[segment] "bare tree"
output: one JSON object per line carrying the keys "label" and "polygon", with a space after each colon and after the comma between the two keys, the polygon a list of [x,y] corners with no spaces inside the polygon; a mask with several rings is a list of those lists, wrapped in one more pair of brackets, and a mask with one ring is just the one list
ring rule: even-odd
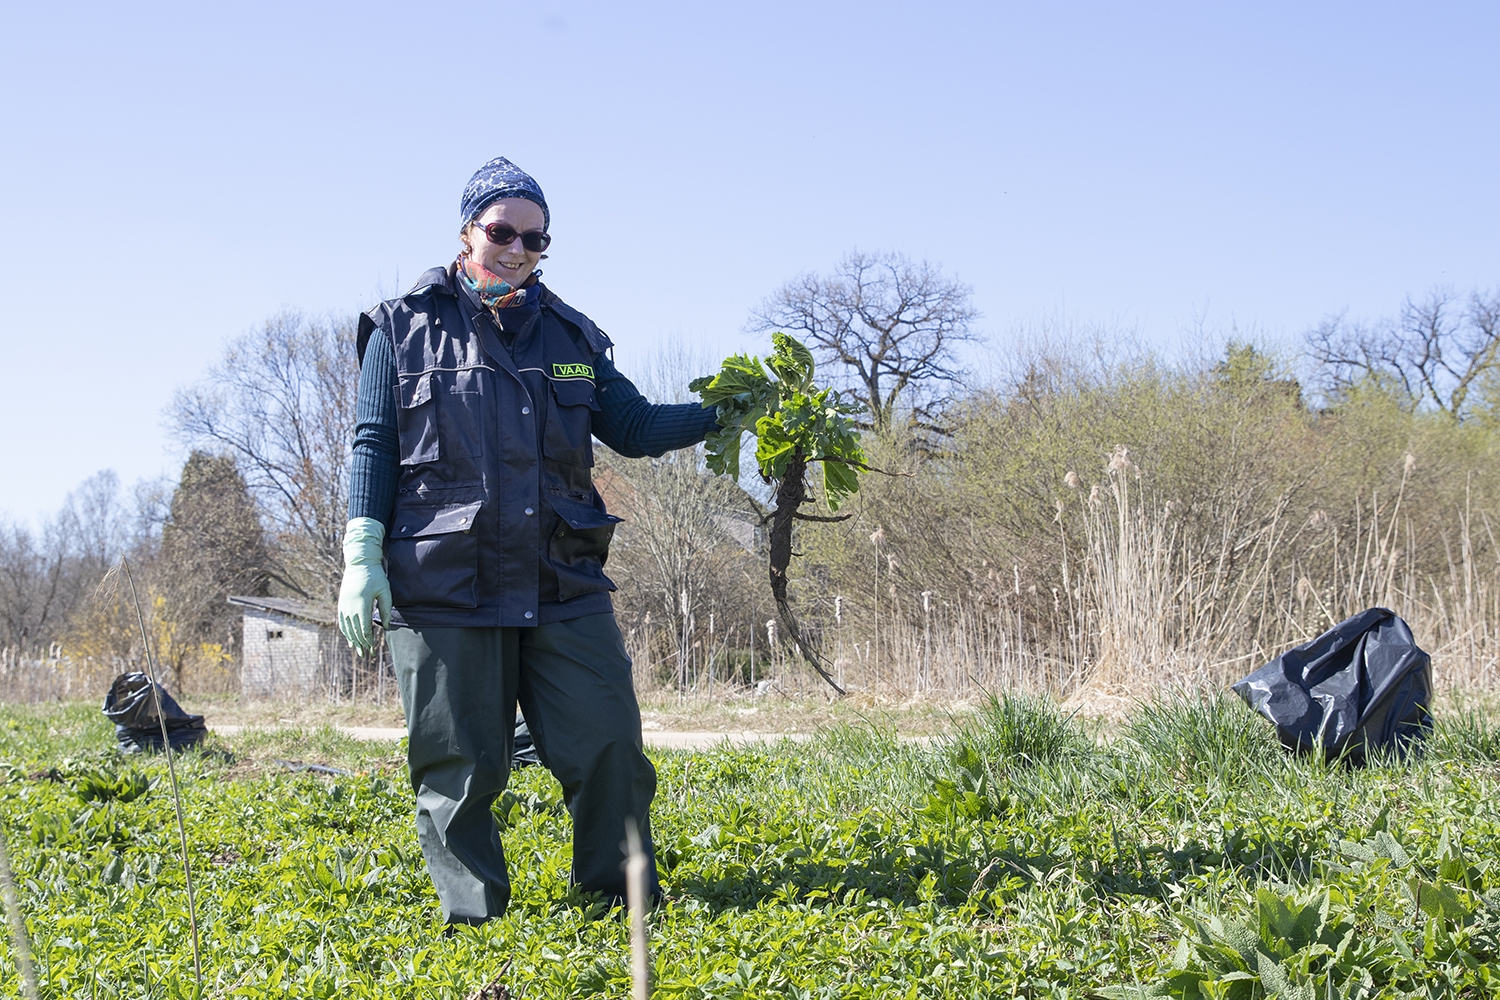
{"label": "bare tree", "polygon": [[82,604],[90,599],[94,587],[119,557],[126,543],[126,516],[119,497],[118,476],[107,469],[87,479],[68,495],[61,509],[37,530],[14,524],[0,524],[0,644],[33,651],[63,638],[70,620]]}
{"label": "bare tree", "polygon": [[[659,635],[671,634],[677,684],[684,687],[692,682],[695,657],[701,665],[703,653],[695,651],[713,621],[721,637],[732,620],[747,628],[756,620],[755,611],[739,589],[741,566],[757,539],[753,505],[739,485],[705,471],[701,449],[684,449],[656,458],[629,459],[600,451],[595,478],[612,511],[624,517],[609,556],[611,573],[622,585],[618,606],[625,620],[643,621],[649,613]],[[699,402],[686,388],[690,379],[716,368],[718,361],[700,344],[671,341],[656,348],[635,364],[623,365],[646,396],[658,402]]]}
{"label": "bare tree", "polygon": [[294,313],[283,313],[266,322],[260,329],[235,340],[202,382],[178,393],[168,411],[178,436],[190,445],[234,456],[274,538],[273,557],[268,568],[271,578],[292,592],[314,600],[333,600],[342,572],[341,538],[346,520],[348,450],[352,439],[359,366],[354,346],[355,327],[351,321],[309,321]]}
{"label": "bare tree", "polygon": [[973,290],[925,261],[917,263],[898,253],[849,253],[827,277],[808,273],[789,282],[753,312],[749,329],[758,332],[777,330],[803,335],[821,363],[837,362],[850,372],[853,395],[867,405],[876,429],[892,428],[899,412],[907,410],[916,424],[930,430],[941,430],[936,421],[950,390],[966,373],[955,353],[959,344],[983,339],[970,326],[979,315],[969,300]]}
{"label": "bare tree", "polygon": [[25,650],[51,640],[54,628],[65,615],[58,614],[66,554],[50,531],[39,534],[19,525],[0,524],[0,626],[4,627],[3,645]]}
{"label": "bare tree", "polygon": [[1394,386],[1415,405],[1429,404],[1456,420],[1468,415],[1471,394],[1495,368],[1500,347],[1500,291],[1486,295],[1476,290],[1462,303],[1450,290],[1436,290],[1420,301],[1408,298],[1395,321],[1369,325],[1348,322],[1342,314],[1326,320],[1307,335],[1310,355],[1326,372],[1327,389],[1340,396],[1362,380],[1373,379]]}
{"label": "bare tree", "polygon": [[680,687],[690,684],[691,638],[698,623],[706,625],[709,610],[717,610],[720,623],[726,620],[721,600],[724,581],[745,552],[733,533],[754,531],[753,523],[744,519],[745,504],[735,502],[744,495],[734,483],[705,472],[699,454],[688,450],[636,461],[604,456],[598,482],[615,512],[624,517],[610,561],[618,562],[630,587],[642,590],[646,609],[654,608],[660,621],[668,623],[678,640],[676,673]]}

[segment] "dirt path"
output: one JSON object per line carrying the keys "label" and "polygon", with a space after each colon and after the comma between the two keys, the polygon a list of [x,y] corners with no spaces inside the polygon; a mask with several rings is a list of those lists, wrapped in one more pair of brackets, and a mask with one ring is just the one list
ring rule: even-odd
{"label": "dirt path", "polygon": [[[771,733],[744,731],[736,732],[671,732],[650,731],[643,733],[647,747],[670,749],[707,749],[723,743],[742,745],[773,743],[783,740],[804,741],[812,736],[808,733]],[[335,726],[338,732],[355,739],[374,741],[396,741],[406,735],[405,728],[357,726]],[[228,724],[211,727],[211,731],[225,737],[233,737],[249,730],[285,728],[281,727],[259,727]]]}
{"label": "dirt path", "polygon": [[[905,736],[939,736],[950,732],[976,709],[971,703],[916,700],[896,704],[856,695],[831,704],[823,695],[783,695],[774,690],[761,697],[743,693],[706,697],[679,698],[671,692],[649,693],[641,697],[642,726],[648,747],[703,748],[726,740],[737,745],[776,742],[785,736],[799,741],[820,730],[843,724],[893,730]],[[205,715],[209,729],[229,737],[247,730],[293,732],[331,727],[354,738],[393,742],[405,734],[400,706],[388,697],[384,706],[367,702],[333,705],[318,701],[286,702],[259,701],[225,696],[182,701],[186,710]]]}

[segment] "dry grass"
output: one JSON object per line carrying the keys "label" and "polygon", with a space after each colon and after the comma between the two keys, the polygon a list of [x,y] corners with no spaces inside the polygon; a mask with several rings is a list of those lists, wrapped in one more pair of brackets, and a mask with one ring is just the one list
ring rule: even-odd
{"label": "dry grass", "polygon": [[[948,715],[997,691],[1046,693],[1090,715],[1122,716],[1132,704],[1170,689],[1220,688],[1365,607],[1384,605],[1404,617],[1433,659],[1438,691],[1450,697],[1486,698],[1500,689],[1500,549],[1487,516],[1460,508],[1439,532],[1443,558],[1434,561],[1432,531],[1421,537],[1406,512],[1410,461],[1393,496],[1351,499],[1352,516],[1336,519],[1316,509],[1298,522],[1278,509],[1247,531],[1244,524],[1215,524],[1206,530],[1151,496],[1129,453],[1121,447],[1110,460],[1105,481],[1057,508],[1058,531],[1070,528],[1086,542],[1063,560],[1050,596],[1003,585],[947,602],[928,593],[881,595],[880,614],[842,599],[806,619],[816,624],[834,672],[851,696],[834,704],[826,687],[775,634],[761,633],[752,649],[741,635],[733,645],[689,619],[689,636],[641,627],[626,630],[648,729],[791,732],[864,717],[890,722],[905,731],[940,731]],[[223,678],[187,690],[192,707],[220,725],[401,725],[396,690],[367,685],[351,703],[346,690],[338,701],[260,702],[238,699]],[[26,659],[9,650],[0,655],[0,701],[96,700],[121,665],[70,660],[55,646],[48,656]]]}
{"label": "dry grass", "polygon": [[[939,704],[968,702],[998,691],[1047,693],[1092,715],[1123,716],[1131,705],[1171,689],[1220,688],[1368,606],[1387,606],[1403,617],[1432,658],[1439,694],[1484,698],[1500,689],[1500,552],[1487,517],[1459,509],[1441,532],[1444,571],[1432,572],[1433,559],[1405,512],[1410,460],[1394,496],[1354,499],[1343,537],[1327,514],[1315,510],[1298,524],[1278,509],[1250,531],[1242,524],[1215,524],[1206,537],[1168,503],[1154,504],[1128,451],[1121,447],[1110,459],[1106,482],[1057,509],[1058,525],[1075,518],[1087,544],[1070,560],[1065,555],[1046,613],[1047,596],[1004,587],[951,602],[932,600],[932,594],[882,594],[880,613],[850,614],[850,601],[820,620],[823,647],[856,703],[889,707],[920,699]],[[696,651],[686,700],[723,698],[725,664],[736,663],[741,688],[748,674],[745,649],[716,648],[705,634],[671,644]],[[804,699],[824,688],[788,649],[760,644],[756,666],[757,686]],[[636,640],[638,686],[650,691],[677,674],[649,657],[666,643]],[[709,677],[709,662],[720,664],[717,677]]]}

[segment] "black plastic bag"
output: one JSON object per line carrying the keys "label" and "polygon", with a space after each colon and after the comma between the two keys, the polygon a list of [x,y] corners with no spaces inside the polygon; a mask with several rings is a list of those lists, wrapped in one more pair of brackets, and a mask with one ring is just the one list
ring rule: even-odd
{"label": "black plastic bag", "polygon": [[[102,711],[116,726],[116,738],[126,752],[163,749],[161,722],[157,713],[157,702],[152,693],[152,684],[145,673],[132,672],[120,675],[114,680],[104,702]],[[208,734],[203,716],[186,713],[159,684],[155,686],[171,747],[175,750],[195,745]]]}
{"label": "black plastic bag", "polygon": [[1430,732],[1432,680],[1430,656],[1417,646],[1406,622],[1385,608],[1371,608],[1342,622],[1314,640],[1294,648],[1236,683],[1232,688],[1250,707],[1276,725],[1282,745],[1302,753],[1321,748],[1328,758],[1340,757],[1354,764],[1362,764],[1369,752],[1384,751],[1403,757]]}
{"label": "black plastic bag", "polygon": [[523,714],[518,709],[516,717],[512,763],[513,768],[517,769],[542,763]]}

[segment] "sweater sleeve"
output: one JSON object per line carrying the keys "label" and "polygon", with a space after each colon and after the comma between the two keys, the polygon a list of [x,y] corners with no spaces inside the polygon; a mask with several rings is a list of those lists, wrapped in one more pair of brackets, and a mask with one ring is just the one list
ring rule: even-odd
{"label": "sweater sleeve", "polygon": [[625,457],[659,456],[668,451],[693,446],[718,426],[716,410],[695,403],[679,404],[653,404],[644,398],[632,382],[618,371],[606,355],[601,353],[595,359],[597,397],[600,407],[593,420],[593,433],[601,442]]}
{"label": "sweater sleeve", "polygon": [[348,518],[371,517],[383,522],[389,532],[399,474],[398,433],[395,399],[392,388],[396,381],[396,365],[390,342],[377,331],[368,341],[363,359],[356,402],[356,424],[351,460]]}

